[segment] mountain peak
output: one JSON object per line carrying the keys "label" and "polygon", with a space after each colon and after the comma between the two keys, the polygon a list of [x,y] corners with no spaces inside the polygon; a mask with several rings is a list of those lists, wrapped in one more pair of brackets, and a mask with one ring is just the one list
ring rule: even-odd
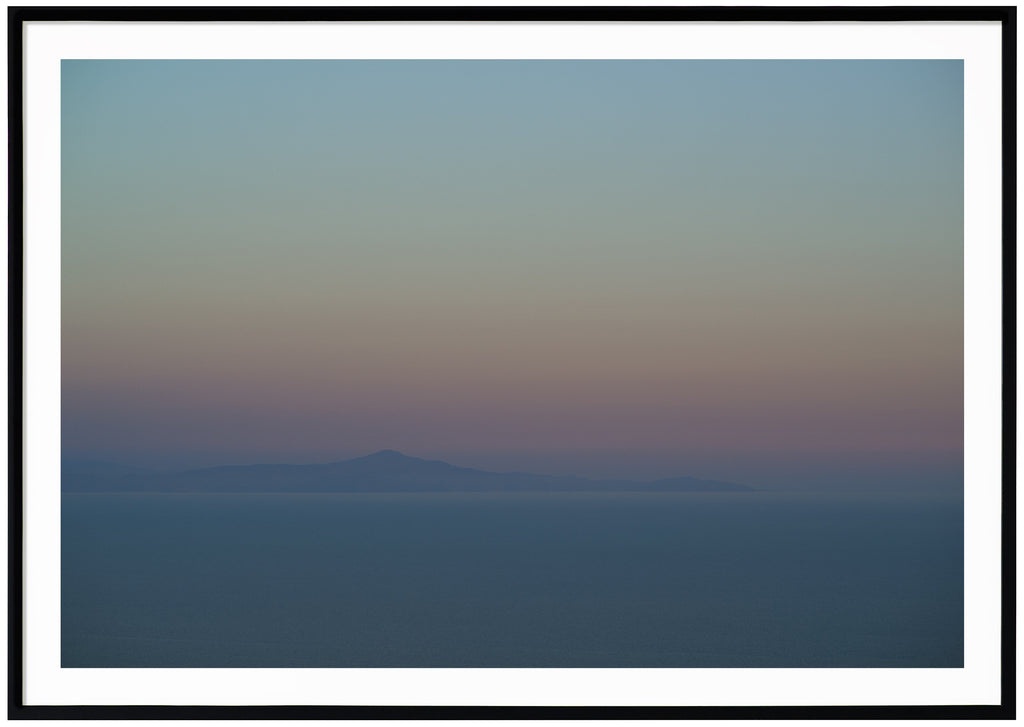
{"label": "mountain peak", "polygon": [[411,460],[416,458],[408,456],[396,450],[390,449],[384,449],[365,456],[361,459],[392,460]]}
{"label": "mountain peak", "polygon": [[384,449],[372,453],[340,461],[331,462],[324,466],[335,468],[383,469],[387,471],[406,470],[413,468],[421,468],[427,466],[435,467],[439,465],[451,467],[445,463],[428,460],[408,455],[393,449]]}

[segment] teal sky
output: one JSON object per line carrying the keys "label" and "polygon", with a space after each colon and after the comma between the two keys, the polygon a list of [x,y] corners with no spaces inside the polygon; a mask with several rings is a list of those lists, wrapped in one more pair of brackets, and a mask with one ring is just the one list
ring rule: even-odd
{"label": "teal sky", "polygon": [[926,486],[960,481],[963,403],[963,68],[957,61],[71,61],[62,63],[62,282],[63,448],[67,454],[165,464],[334,460],[383,448],[483,467],[590,474],[731,476],[755,484],[848,482],[853,471]]}

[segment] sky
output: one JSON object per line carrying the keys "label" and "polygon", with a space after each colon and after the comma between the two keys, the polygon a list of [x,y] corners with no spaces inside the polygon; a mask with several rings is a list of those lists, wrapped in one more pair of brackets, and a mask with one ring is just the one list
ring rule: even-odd
{"label": "sky", "polygon": [[62,65],[62,444],[64,455],[166,467],[237,463],[332,461],[388,448],[468,466],[591,476],[703,476],[777,487],[959,487],[962,483],[963,381],[963,67],[957,61],[64,61]]}

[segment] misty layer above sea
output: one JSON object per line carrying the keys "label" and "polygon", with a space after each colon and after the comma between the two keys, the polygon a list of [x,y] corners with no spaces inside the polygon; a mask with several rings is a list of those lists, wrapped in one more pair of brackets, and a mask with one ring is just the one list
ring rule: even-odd
{"label": "misty layer above sea", "polygon": [[748,493],[223,494],[64,494],[62,516],[62,666],[69,667],[955,667],[963,665],[963,506],[957,498],[831,495]]}

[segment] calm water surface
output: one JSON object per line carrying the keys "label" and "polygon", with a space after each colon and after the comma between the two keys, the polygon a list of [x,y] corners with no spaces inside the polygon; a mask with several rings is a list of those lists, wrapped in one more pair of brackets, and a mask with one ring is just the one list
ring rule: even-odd
{"label": "calm water surface", "polygon": [[963,665],[963,510],[961,501],[902,497],[805,496],[780,493],[690,494],[339,494],[64,494],[62,519],[62,665],[66,667],[958,667]]}

